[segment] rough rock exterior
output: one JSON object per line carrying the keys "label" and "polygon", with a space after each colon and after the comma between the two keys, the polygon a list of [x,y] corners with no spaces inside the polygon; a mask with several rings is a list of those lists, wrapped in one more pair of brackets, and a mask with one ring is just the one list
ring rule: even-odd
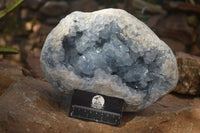
{"label": "rough rock exterior", "polygon": [[177,86],[174,90],[174,92],[176,92],[182,94],[196,95],[200,95],[200,59],[199,57],[190,55],[185,53],[179,52],[176,57],[177,59],[179,74],[179,80]]}
{"label": "rough rock exterior", "polygon": [[29,77],[30,78],[22,78],[8,88],[6,92],[0,98],[0,133],[199,133],[200,127],[200,97],[192,98],[180,97],[169,94],[165,96],[159,101],[145,109],[139,112],[135,113],[123,113],[123,118],[122,116],[120,127],[115,127],[99,123],[84,121],[68,117],[68,110],[67,95],[60,92],[56,89],[51,87],[48,83],[43,81],[34,79]]}
{"label": "rough rock exterior", "polygon": [[21,68],[16,67],[12,66],[7,63],[1,62],[0,60],[0,96],[6,91],[9,86],[18,80],[18,78],[22,77],[23,75]]}
{"label": "rough rock exterior", "polygon": [[116,97],[123,98],[127,104],[125,111],[136,111],[145,107],[151,104],[170,91],[176,86],[178,78],[178,73],[176,60],[170,48],[153,33],[148,27],[133,16],[122,10],[118,9],[106,9],[90,13],[74,12],[62,19],[58,25],[51,31],[46,40],[41,53],[41,66],[47,80],[55,87],[61,91],[70,94],[74,88],[103,94]]}

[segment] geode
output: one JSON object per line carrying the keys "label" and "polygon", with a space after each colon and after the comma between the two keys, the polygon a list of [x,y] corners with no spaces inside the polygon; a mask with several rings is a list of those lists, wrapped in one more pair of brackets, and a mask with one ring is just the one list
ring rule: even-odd
{"label": "geode", "polygon": [[125,111],[136,111],[144,108],[151,104],[173,89],[176,85],[178,80],[178,73],[176,60],[171,49],[152,32],[144,23],[125,11],[120,9],[105,9],[89,13],[86,13],[78,11],[72,13],[63,18],[59,23],[49,34],[42,49],[41,58],[41,67],[47,81],[51,83],[56,88],[65,93],[69,94],[73,93],[73,89],[78,89],[93,92],[124,99],[126,104]]}

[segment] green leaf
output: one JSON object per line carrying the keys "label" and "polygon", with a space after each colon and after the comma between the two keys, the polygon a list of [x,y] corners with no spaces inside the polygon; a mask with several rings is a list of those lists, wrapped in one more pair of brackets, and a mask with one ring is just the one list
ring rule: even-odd
{"label": "green leaf", "polygon": [[0,54],[17,54],[18,52],[18,50],[14,48],[10,47],[0,46]]}
{"label": "green leaf", "polygon": [[0,11],[0,18],[2,18],[7,14],[9,13],[21,4],[26,0],[17,0],[15,3],[7,7],[5,7],[7,8],[2,11]]}

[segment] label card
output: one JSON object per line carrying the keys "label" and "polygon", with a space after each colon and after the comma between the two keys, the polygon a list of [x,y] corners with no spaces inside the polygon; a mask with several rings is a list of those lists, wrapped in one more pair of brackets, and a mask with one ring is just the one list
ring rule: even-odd
{"label": "label card", "polygon": [[124,104],[124,100],[119,98],[112,97],[94,93],[80,90],[74,90],[74,92],[72,98],[70,109],[69,116],[75,118],[83,120],[85,120],[97,122],[107,124],[114,126],[119,126],[122,112]]}

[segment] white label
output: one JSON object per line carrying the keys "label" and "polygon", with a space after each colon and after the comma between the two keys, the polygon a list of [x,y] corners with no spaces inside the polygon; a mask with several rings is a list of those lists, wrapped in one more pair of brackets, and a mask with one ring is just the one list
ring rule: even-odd
{"label": "white label", "polygon": [[92,98],[92,102],[91,107],[98,109],[103,109],[105,101],[103,97],[101,95],[97,95]]}

